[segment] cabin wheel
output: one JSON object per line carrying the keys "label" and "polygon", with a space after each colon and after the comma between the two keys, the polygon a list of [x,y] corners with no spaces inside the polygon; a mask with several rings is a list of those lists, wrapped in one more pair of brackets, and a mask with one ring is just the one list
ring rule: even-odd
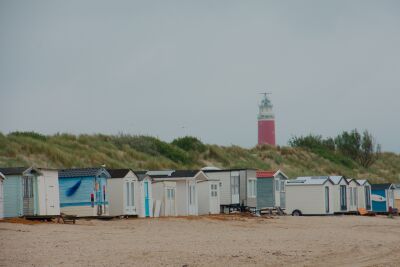
{"label": "cabin wheel", "polygon": [[292,216],[302,216],[302,215],[301,211],[297,210],[295,210],[292,212]]}

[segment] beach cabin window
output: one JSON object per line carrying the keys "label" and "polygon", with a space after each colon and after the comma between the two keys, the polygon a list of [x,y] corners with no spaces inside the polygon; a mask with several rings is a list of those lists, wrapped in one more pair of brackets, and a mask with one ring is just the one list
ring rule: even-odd
{"label": "beach cabin window", "polygon": [[174,199],[175,191],[174,189],[167,189],[167,198],[168,200],[172,200]]}
{"label": "beach cabin window", "polygon": [[256,197],[256,181],[255,179],[251,179],[249,180],[248,181],[248,196],[251,197]]}
{"label": "beach cabin window", "polygon": [[218,188],[217,184],[211,184],[211,197],[217,197],[218,195]]}
{"label": "beach cabin window", "polygon": [[280,181],[280,190],[281,192],[285,192],[285,181]]}
{"label": "beach cabin window", "polygon": [[27,198],[32,198],[33,196],[33,184],[32,177],[23,177],[23,182],[24,196],[22,197]]}
{"label": "beach cabin window", "polygon": [[275,187],[276,191],[280,191],[280,181],[279,180],[275,180]]}
{"label": "beach cabin window", "polygon": [[129,184],[131,183],[127,182],[126,183],[126,205],[129,206],[130,206],[130,188]]}
{"label": "beach cabin window", "polygon": [[346,195],[347,195],[346,189],[346,185],[340,185],[340,204],[341,210],[347,210],[347,199]]}
{"label": "beach cabin window", "polygon": [[329,204],[330,206],[329,201],[329,187],[325,187],[325,207],[326,213],[329,213],[330,209],[329,211]]}
{"label": "beach cabin window", "polygon": [[239,194],[239,176],[232,176],[231,179],[231,188],[232,194],[237,195],[235,194]]}
{"label": "beach cabin window", "polygon": [[371,194],[370,192],[370,188],[371,187],[367,186],[365,188],[365,195],[366,209],[369,210],[371,209],[371,203],[370,198]]}
{"label": "beach cabin window", "polygon": [[358,193],[357,188],[353,188],[353,206],[357,206],[358,198]]}
{"label": "beach cabin window", "polygon": [[353,197],[353,191],[351,187],[350,190],[350,205],[353,206],[354,205],[353,202],[354,204]]}

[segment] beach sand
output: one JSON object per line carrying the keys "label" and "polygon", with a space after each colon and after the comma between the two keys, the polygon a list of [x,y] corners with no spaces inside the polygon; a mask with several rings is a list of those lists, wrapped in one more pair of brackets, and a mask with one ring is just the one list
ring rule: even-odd
{"label": "beach sand", "polygon": [[6,222],[0,223],[0,266],[186,266],[341,266],[400,266],[400,218],[391,219],[384,216],[370,217],[351,216],[319,217],[295,217],[287,216],[268,218],[263,218],[235,215],[218,215],[180,218],[128,219],[107,221],[89,220],[79,220],[76,225],[48,223],[22,224],[17,221],[13,223]]}

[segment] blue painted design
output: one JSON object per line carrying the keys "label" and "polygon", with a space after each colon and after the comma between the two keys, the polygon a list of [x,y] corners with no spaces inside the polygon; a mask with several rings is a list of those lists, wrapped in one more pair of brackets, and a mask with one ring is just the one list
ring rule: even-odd
{"label": "blue painted design", "polygon": [[[74,203],[64,203],[60,204],[60,207],[72,207],[76,206],[74,207],[81,206],[90,206],[91,208],[91,202],[76,202]],[[107,200],[104,204],[104,202],[98,202],[98,204],[102,205],[106,204],[107,206],[109,203]]]}
{"label": "blue painted design", "polygon": [[82,180],[79,180],[76,184],[71,187],[66,191],[66,195],[69,197],[75,194],[78,189],[80,186],[82,182]]}
{"label": "blue painted design", "polygon": [[[372,204],[372,210],[376,212],[387,212],[387,205],[386,194],[386,190],[372,190],[371,194]],[[380,201],[379,197],[380,198],[384,198],[384,201]]]}

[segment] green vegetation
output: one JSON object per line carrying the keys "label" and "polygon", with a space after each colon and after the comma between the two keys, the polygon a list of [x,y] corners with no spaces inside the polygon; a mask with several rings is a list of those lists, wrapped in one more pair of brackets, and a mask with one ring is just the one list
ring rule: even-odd
{"label": "green vegetation", "polygon": [[281,169],[291,177],[306,175],[344,175],[356,178],[368,178],[375,182],[382,182],[387,181],[400,183],[400,155],[392,153],[381,153],[374,163],[367,168],[337,147],[334,139],[329,140],[316,136],[301,137],[291,140],[290,147],[282,147],[260,146],[249,149],[233,146],[228,147],[204,144],[195,137],[185,137],[176,139],[169,143],[150,136],[115,135],[82,135],[60,134],[47,136],[32,132],[16,132],[5,135],[0,133],[0,166],[35,166],[57,168],[84,167],[105,165],[111,168],[130,168],[138,170],[155,169],[182,169],[201,168],[205,166],[214,166],[222,168],[234,168]]}

